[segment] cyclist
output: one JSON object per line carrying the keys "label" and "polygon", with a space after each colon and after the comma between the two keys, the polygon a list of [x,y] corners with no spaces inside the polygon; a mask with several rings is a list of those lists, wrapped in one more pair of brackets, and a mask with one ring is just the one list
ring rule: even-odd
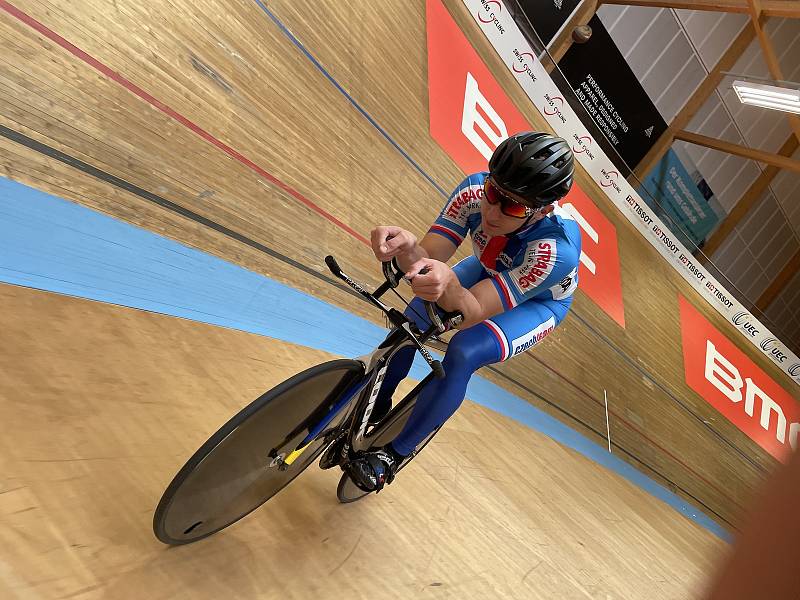
{"label": "cyclist", "polygon": [[[443,360],[445,378],[431,380],[420,394],[404,429],[393,441],[382,448],[370,451],[345,466],[353,481],[363,489],[376,492],[392,480],[400,462],[454,413],[464,399],[469,378],[480,367],[508,359],[530,349],[556,327],[568,312],[576,286],[581,243],[579,226],[556,202],[568,192],[573,182],[574,160],[569,144],[561,138],[542,132],[526,132],[510,136],[497,147],[489,162],[489,171],[468,175],[451,194],[441,213],[422,240],[398,226],[380,226],[370,232],[373,254],[381,261],[396,260],[416,296],[405,314],[424,330],[429,324],[421,300],[435,301],[445,311],[461,311],[465,319],[450,342]],[[370,421],[382,418],[391,408],[391,397],[400,381],[407,376],[414,358],[413,347],[400,350],[390,363]],[[474,254],[450,268],[446,263],[469,234]]]}

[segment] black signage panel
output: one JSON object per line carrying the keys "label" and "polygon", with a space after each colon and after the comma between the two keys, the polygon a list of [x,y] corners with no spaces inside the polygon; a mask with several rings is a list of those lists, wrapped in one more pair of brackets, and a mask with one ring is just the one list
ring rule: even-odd
{"label": "black signage panel", "polygon": [[[573,44],[558,64],[583,106],[620,156],[631,168],[635,168],[663,132],[667,129],[667,125],[639,82],[596,14],[589,23],[593,32],[589,41],[583,44]],[[623,168],[620,159],[612,153],[610,157],[618,168]],[[582,119],[586,116],[578,111]]]}

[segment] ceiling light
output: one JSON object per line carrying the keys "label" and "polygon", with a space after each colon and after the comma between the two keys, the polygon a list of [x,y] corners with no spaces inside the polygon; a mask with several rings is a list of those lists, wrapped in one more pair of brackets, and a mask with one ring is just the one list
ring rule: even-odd
{"label": "ceiling light", "polygon": [[800,90],[789,88],[737,80],[733,83],[733,87],[742,103],[787,112],[800,114]]}

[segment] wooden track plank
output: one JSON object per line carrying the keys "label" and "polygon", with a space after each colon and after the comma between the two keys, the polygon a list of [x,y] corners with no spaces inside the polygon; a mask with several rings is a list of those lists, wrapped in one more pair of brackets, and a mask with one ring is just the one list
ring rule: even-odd
{"label": "wooden track plank", "polygon": [[614,473],[515,422],[468,402],[408,469],[382,494],[345,507],[334,500],[338,472],[310,469],[273,500],[230,529],[196,545],[167,549],[152,538],[150,523],[154,505],[179,466],[209,434],[244,404],[291,373],[329,358],[323,353],[228,329],[21,288],[0,285],[0,319],[6,343],[0,351],[0,366],[14,365],[0,381],[1,464],[6,482],[0,495],[0,542],[14,552],[4,552],[6,597],[140,598],[143,590],[174,599],[222,597],[306,598],[323,593],[336,598],[402,599],[419,596],[473,598],[695,597],[725,543]]}
{"label": "wooden track plank", "polygon": [[[254,3],[196,2],[107,3],[87,0],[79,3],[26,2],[26,11],[247,156],[363,234],[379,222],[401,224],[421,235],[443,203],[442,195],[382,137],[288,40]],[[612,422],[619,443],[718,513],[724,522],[737,522],[740,504],[775,461],[685,386],[677,320],[677,293],[685,294],[718,328],[737,336],[672,270],[603,197],[598,187],[580,170],[578,181],[618,230],[627,327],[623,330],[579,291],[570,318],[532,354],[498,366],[498,370],[536,393],[520,392],[530,402],[575,423],[542,399],[568,410],[594,430],[603,430],[603,415],[596,401],[607,388],[614,409],[648,435]],[[0,112],[0,123],[74,155],[243,234],[313,268],[321,268],[321,257],[329,251],[341,257],[357,278],[375,282],[378,270],[367,248],[340,229],[299,205],[293,198],[119,86],[4,15],[0,20],[0,99],[10,107]],[[440,185],[449,189],[463,176],[428,133],[424,2],[376,5],[362,1],[344,5],[330,0],[319,3],[275,1],[269,5],[349,92]],[[18,148],[0,159],[10,176],[160,232],[313,293],[374,320],[375,316],[337,289],[324,290],[316,279],[239,244],[65,167]],[[546,127],[458,0],[448,0],[447,7],[508,94],[535,127]],[[750,348],[743,350],[778,381],[781,372]],[[509,387],[503,376],[489,372],[485,375]],[[636,458],[629,462],[655,478]],[[677,461],[658,448],[674,449]],[[541,362],[559,369],[559,375],[544,368]],[[634,360],[626,363],[615,348]]]}

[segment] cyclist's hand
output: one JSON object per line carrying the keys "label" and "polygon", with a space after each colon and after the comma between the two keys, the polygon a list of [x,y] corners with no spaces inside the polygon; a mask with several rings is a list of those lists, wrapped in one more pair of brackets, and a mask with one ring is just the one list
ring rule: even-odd
{"label": "cyclist's hand", "polygon": [[379,226],[371,231],[371,245],[374,253],[377,259],[383,262],[389,261],[394,257],[402,255],[413,249],[417,244],[417,238],[410,232],[399,227],[393,226]]}
{"label": "cyclist's hand", "polygon": [[422,299],[434,302],[440,299],[456,276],[450,267],[444,263],[431,258],[424,258],[414,263],[407,272],[405,276],[410,282],[414,294]]}

